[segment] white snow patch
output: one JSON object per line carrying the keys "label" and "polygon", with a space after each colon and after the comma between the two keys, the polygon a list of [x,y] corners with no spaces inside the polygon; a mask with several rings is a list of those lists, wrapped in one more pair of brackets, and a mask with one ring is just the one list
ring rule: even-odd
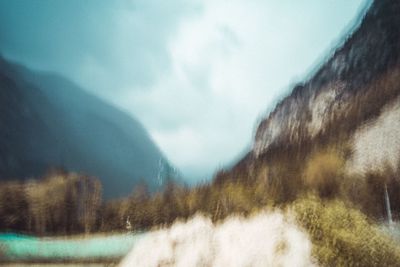
{"label": "white snow patch", "polygon": [[186,222],[177,222],[170,228],[151,232],[137,242],[132,250],[121,263],[120,267],[126,267],[130,266],[143,267],[173,266],[182,267],[209,266],[221,267],[268,266],[315,266],[315,262],[311,256],[312,245],[308,237],[289,217],[277,212],[262,212],[257,215],[249,218],[235,217],[229,218],[220,224],[213,224],[209,218],[199,215]]}
{"label": "white snow patch", "polygon": [[355,173],[365,174],[371,172],[379,171],[383,168],[388,167],[395,171],[399,168],[400,158],[400,97],[393,103],[385,108],[377,119],[372,122],[365,125],[356,132],[353,137],[353,154],[352,158],[347,166],[347,171],[352,174]]}

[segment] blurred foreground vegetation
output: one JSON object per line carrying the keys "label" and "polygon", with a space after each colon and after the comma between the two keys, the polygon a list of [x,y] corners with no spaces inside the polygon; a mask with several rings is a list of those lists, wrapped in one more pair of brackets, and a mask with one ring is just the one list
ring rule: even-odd
{"label": "blurred foreground vegetation", "polygon": [[382,230],[362,213],[358,210],[350,207],[340,200],[333,200],[323,201],[314,195],[310,195],[295,201],[290,207],[290,210],[294,211],[297,222],[306,229],[310,236],[313,244],[313,255],[319,262],[323,266],[400,266],[400,246],[389,235],[383,234]]}
{"label": "blurred foreground vegetation", "polygon": [[10,231],[40,235],[60,234],[87,233],[99,229],[99,225],[98,217],[101,204],[101,184],[97,179],[73,174],[69,174],[62,172],[52,172],[40,180],[31,180],[23,182],[3,182],[0,186],[0,229],[3,231]]}
{"label": "blurred foreground vegetation", "polygon": [[399,177],[397,172],[388,169],[362,176],[350,176],[345,173],[345,153],[332,148],[310,153],[302,165],[292,161],[290,167],[278,163],[268,166],[264,164],[252,166],[253,173],[239,171],[218,173],[212,182],[190,188],[169,181],[162,191],[151,194],[144,184],[137,186],[129,197],[110,201],[102,201],[100,182],[95,178],[62,172],[54,172],[39,180],[20,182],[5,182],[0,185],[0,230],[42,235],[63,235],[94,232],[107,232],[142,231],[157,227],[170,225],[178,218],[188,218],[198,212],[208,214],[214,222],[221,220],[232,214],[246,216],[266,207],[281,208],[293,213],[296,220],[309,234],[314,245],[313,254],[320,264],[327,266],[395,266],[400,264],[400,249],[393,239],[377,228],[386,217],[384,190],[386,185],[392,202],[392,211],[395,219],[399,218],[400,188],[399,182],[393,177]]}

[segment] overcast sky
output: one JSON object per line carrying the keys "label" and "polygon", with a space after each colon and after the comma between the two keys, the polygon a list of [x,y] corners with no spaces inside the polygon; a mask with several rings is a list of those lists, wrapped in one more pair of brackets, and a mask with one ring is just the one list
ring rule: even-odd
{"label": "overcast sky", "polygon": [[131,114],[144,124],[152,137],[173,164],[191,179],[201,179],[209,177],[216,169],[231,161],[250,147],[256,124],[290,88],[294,83],[302,81],[309,71],[328,55],[355,22],[357,15],[370,0],[224,0],[130,0],[112,1],[90,0],[0,0],[0,52],[6,57],[36,69],[53,71],[68,77],[83,87]]}

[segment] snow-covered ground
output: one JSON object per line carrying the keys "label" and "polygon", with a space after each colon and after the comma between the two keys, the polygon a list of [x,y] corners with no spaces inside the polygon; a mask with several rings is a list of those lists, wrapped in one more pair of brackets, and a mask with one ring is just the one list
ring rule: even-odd
{"label": "snow-covered ground", "polygon": [[254,267],[279,266],[314,266],[315,262],[311,256],[312,245],[306,233],[297,226],[290,217],[278,212],[262,212],[249,218],[231,217],[219,224],[213,224],[209,218],[198,215],[186,222],[176,222],[169,228],[148,233],[136,243],[132,250],[121,263],[121,267],[153,267],[165,266],[188,267],[208,266],[221,267],[239,267],[250,266]]}

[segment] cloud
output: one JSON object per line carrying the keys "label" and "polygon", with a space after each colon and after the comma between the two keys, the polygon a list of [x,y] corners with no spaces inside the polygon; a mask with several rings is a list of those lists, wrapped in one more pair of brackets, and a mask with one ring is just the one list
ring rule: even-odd
{"label": "cloud", "polygon": [[189,0],[158,1],[154,0],[86,1],[72,0],[68,1],[36,0],[26,1],[16,0],[0,1],[0,49],[6,56],[35,68],[58,72],[72,79],[91,91],[130,113],[141,121],[170,160],[188,177],[193,180],[209,178],[216,168],[227,163],[250,146],[256,122],[294,82],[302,79],[340,37],[360,8],[368,0],[346,1],[294,1]]}
{"label": "cloud", "polygon": [[[326,25],[321,26],[321,13],[327,16],[325,6],[308,11],[299,6],[287,7],[287,3],[282,4],[260,1],[204,1],[201,11],[194,16],[185,18],[167,44],[170,61],[170,67],[160,74],[151,86],[140,90],[125,90],[122,104],[143,120],[157,142],[172,161],[177,163],[188,177],[203,178],[210,175],[217,168],[225,164],[249,146],[257,119],[285,88],[293,82],[294,77],[304,76],[317,60],[331,45],[332,40],[335,39],[348,21],[343,20],[339,26],[335,25],[331,31],[335,33],[330,36],[325,35]],[[351,19],[350,12],[347,19]]]}
{"label": "cloud", "polygon": [[1,34],[0,45],[2,52],[15,59],[35,68],[59,72],[72,78],[87,88],[105,96],[110,96],[129,85],[145,86],[153,82],[155,74],[168,67],[170,61],[164,44],[176,27],[182,17],[191,14],[191,7],[195,13],[196,5],[185,5],[184,1],[176,0],[168,4],[162,1],[148,0],[131,1],[125,0],[114,1],[96,0],[87,0],[83,2],[79,0],[60,1],[46,0],[34,0],[30,1],[16,0],[7,1],[0,1],[0,30]]}

